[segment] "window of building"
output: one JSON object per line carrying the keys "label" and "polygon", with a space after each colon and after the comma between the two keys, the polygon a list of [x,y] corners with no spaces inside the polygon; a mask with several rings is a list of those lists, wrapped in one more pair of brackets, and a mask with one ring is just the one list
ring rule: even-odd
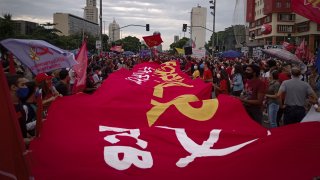
{"label": "window of building", "polygon": [[250,28],[254,28],[255,27],[255,23],[253,22],[251,23],[250,24]]}
{"label": "window of building", "polygon": [[296,24],[296,28],[297,32],[306,32],[310,30],[310,25],[309,21],[305,21],[307,22],[304,22]]}
{"label": "window of building", "polygon": [[285,8],[291,9],[289,8],[291,8],[291,2],[289,1],[288,0],[285,4]]}
{"label": "window of building", "polygon": [[276,1],[276,8],[281,8],[282,6],[282,5],[281,1]]}
{"label": "window of building", "polygon": [[295,14],[291,14],[279,13],[278,16],[278,21],[295,21]]}
{"label": "window of building", "polygon": [[261,30],[262,29],[257,29],[256,35],[261,36],[262,35]]}
{"label": "window of building", "polygon": [[262,25],[262,20],[260,19],[256,21],[256,26],[258,26]]}
{"label": "window of building", "polygon": [[292,33],[294,28],[293,27],[292,25],[278,25],[277,27],[277,31],[280,33]]}
{"label": "window of building", "polygon": [[267,23],[268,23],[272,22],[272,18],[270,14],[268,17],[267,15],[264,19],[264,22]]}

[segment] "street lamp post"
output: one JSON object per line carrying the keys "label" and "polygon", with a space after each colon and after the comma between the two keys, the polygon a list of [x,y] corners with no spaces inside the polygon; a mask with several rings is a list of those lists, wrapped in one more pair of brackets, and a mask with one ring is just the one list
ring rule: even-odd
{"label": "street lamp post", "polygon": [[100,50],[101,53],[103,49],[102,46],[103,42],[102,44],[102,0],[100,0],[100,17],[99,15],[100,21],[100,33],[99,37],[101,45]]}
{"label": "street lamp post", "polygon": [[212,57],[214,57],[214,49],[215,45],[214,41],[215,41],[214,37],[215,31],[215,14],[216,4],[216,0],[212,0],[208,2],[213,5],[210,6],[210,10],[211,8],[212,10],[211,14],[213,15],[213,28],[212,43]]}

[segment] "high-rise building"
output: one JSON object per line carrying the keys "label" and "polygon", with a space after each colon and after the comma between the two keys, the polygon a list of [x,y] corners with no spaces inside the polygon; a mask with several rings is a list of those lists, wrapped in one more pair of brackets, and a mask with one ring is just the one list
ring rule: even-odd
{"label": "high-rise building", "polygon": [[86,5],[84,9],[84,18],[89,21],[93,22],[97,24],[98,22],[98,8],[96,6],[96,0],[86,0]]}
{"label": "high-rise building", "polygon": [[62,32],[57,34],[62,35],[63,35],[67,36],[78,33],[89,34],[96,36],[99,34],[99,26],[98,24],[87,20],[76,16],[71,14],[65,13],[55,13],[53,16],[53,18],[54,28]]}
{"label": "high-rise building", "polygon": [[32,34],[34,30],[35,30],[38,25],[38,23],[28,21],[20,20],[14,20],[13,22],[14,26],[14,30],[16,34],[24,35],[28,35]]}
{"label": "high-rise building", "polygon": [[109,38],[111,42],[112,42],[116,41],[120,39],[120,31],[119,27],[120,28],[119,24],[115,21],[115,18],[112,23],[109,24]]}
{"label": "high-rise building", "polygon": [[[304,39],[307,43],[309,50],[313,53],[320,42],[320,25],[312,21],[297,14],[293,13],[290,0],[247,0],[247,8],[246,20],[249,24],[249,37],[255,37],[249,41],[246,45],[254,47],[268,45],[281,45],[284,41],[297,44],[298,45]],[[271,25],[272,29],[271,33],[267,34],[263,34],[261,30],[264,24]]]}
{"label": "high-rise building", "polygon": [[179,37],[180,36],[176,35],[174,37],[174,43],[178,42],[179,41]]}
{"label": "high-rise building", "polygon": [[206,32],[206,25],[207,9],[203,7],[199,6],[192,8],[191,15],[191,36],[193,43],[194,41],[195,47],[196,49],[203,48],[205,44]]}

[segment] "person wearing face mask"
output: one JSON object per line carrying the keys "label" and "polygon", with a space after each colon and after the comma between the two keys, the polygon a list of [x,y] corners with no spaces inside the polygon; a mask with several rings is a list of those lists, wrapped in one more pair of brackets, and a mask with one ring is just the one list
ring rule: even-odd
{"label": "person wearing face mask", "polygon": [[29,142],[27,134],[26,121],[26,114],[24,110],[20,99],[24,98],[28,95],[29,91],[29,90],[26,85],[27,79],[20,75],[7,75],[7,80],[10,92],[11,97],[13,102],[14,107],[16,111],[22,135],[26,143]]}
{"label": "person wearing face mask", "polygon": [[27,82],[26,85],[29,91],[28,92],[27,96],[23,98],[20,98],[21,102],[22,102],[23,108],[26,114],[26,127],[28,135],[29,136],[35,136],[36,118],[37,107],[36,102],[35,94],[36,90],[36,83],[33,81],[29,81],[31,82]]}
{"label": "person wearing face mask", "polygon": [[219,81],[219,85],[214,84],[214,86],[216,97],[218,97],[220,93],[221,94],[229,94],[230,90],[230,83],[227,71],[223,69],[221,69],[220,73],[217,74],[217,77]]}
{"label": "person wearing face mask", "polygon": [[192,75],[193,79],[201,78],[200,77],[200,71],[198,70],[198,66],[196,65],[194,65],[194,71]]}
{"label": "person wearing face mask", "polygon": [[247,79],[245,86],[244,92],[242,94],[239,99],[241,100],[247,112],[251,118],[260,124],[262,123],[263,113],[263,102],[265,94],[265,85],[263,81],[259,79],[260,71],[260,67],[254,64],[251,64],[246,67],[245,71],[245,75]]}

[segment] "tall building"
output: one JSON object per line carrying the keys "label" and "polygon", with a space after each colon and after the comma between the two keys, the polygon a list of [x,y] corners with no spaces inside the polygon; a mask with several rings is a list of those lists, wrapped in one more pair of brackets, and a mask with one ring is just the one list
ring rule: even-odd
{"label": "tall building", "polygon": [[24,35],[28,35],[32,34],[34,30],[35,30],[38,25],[37,23],[28,21],[20,20],[14,20],[13,22],[14,26],[14,30],[16,34]]}
{"label": "tall building", "polygon": [[109,24],[109,38],[111,42],[112,42],[116,41],[120,39],[120,31],[119,27],[120,28],[119,24],[115,21],[115,18],[112,23]]}
{"label": "tall building", "polygon": [[196,46],[196,49],[203,48],[205,44],[206,32],[206,23],[207,9],[203,7],[199,6],[192,8],[191,15],[191,37],[193,41]]}
{"label": "tall building", "polygon": [[[298,45],[304,38],[307,43],[309,50],[313,53],[320,42],[320,25],[305,18],[299,15],[294,13],[291,9],[291,0],[247,0],[247,9],[246,20],[249,24],[249,37],[255,36],[254,40],[246,45],[254,47],[268,45],[281,45],[283,41],[294,43]],[[272,32],[269,34],[262,34],[261,28],[263,24],[268,24],[272,26]]]}
{"label": "tall building", "polygon": [[87,20],[95,23],[98,24],[98,8],[96,6],[96,0],[86,0],[86,5],[84,9],[84,18]]}
{"label": "tall building", "polygon": [[178,42],[179,41],[179,37],[180,36],[176,35],[174,37],[174,43]]}
{"label": "tall building", "polygon": [[68,36],[73,34],[80,33],[90,34],[96,36],[99,34],[99,26],[98,24],[87,20],[76,16],[71,14],[65,13],[55,13],[53,16],[54,29],[55,28],[62,32],[57,34],[62,35]]}

